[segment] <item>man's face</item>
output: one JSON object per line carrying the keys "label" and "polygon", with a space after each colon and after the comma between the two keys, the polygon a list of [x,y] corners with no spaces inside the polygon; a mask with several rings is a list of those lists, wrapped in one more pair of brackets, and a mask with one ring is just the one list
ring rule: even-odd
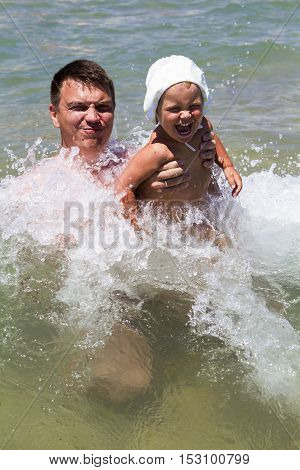
{"label": "man's face", "polygon": [[81,156],[87,161],[94,161],[105,148],[112,132],[114,117],[114,109],[112,99],[110,93],[103,88],[94,87],[90,87],[68,78],[62,85],[60,93],[60,100],[58,108],[51,104],[49,108],[51,117],[55,127],[60,128],[62,141],[62,146],[69,148],[75,146],[79,147]]}

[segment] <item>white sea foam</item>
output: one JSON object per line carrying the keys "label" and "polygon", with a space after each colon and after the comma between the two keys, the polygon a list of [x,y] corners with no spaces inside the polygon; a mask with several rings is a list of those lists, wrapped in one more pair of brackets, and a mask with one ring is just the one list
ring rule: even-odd
{"label": "white sea foam", "polygon": [[[268,396],[284,396],[294,403],[299,389],[299,335],[284,314],[267,306],[266,298],[253,287],[252,277],[259,276],[271,285],[274,280],[284,291],[285,283],[296,288],[299,250],[299,178],[290,176],[278,177],[272,171],[256,173],[244,178],[244,189],[238,202],[233,202],[229,194],[213,204],[208,217],[233,239],[233,247],[222,252],[211,243],[194,243],[191,236],[183,238],[178,225],[168,225],[165,220],[156,221],[154,235],[145,235],[143,240],[139,239],[127,222],[121,218],[112,190],[101,186],[71,158],[61,155],[55,158],[47,159],[23,175],[3,182],[0,189],[1,231],[3,240],[21,237],[26,233],[41,245],[58,247],[68,258],[67,274],[55,296],[69,308],[63,321],[87,331],[80,343],[83,347],[100,342],[117,320],[139,312],[140,305],[155,288],[175,290],[189,295],[194,301],[190,317],[191,327],[200,335],[207,334],[219,337],[236,351],[242,363],[249,365],[252,379],[259,389]],[[151,232],[154,216],[148,207],[140,224]],[[192,221],[198,221],[203,215],[191,208],[187,217]],[[68,229],[68,238],[60,238]]]}
{"label": "white sea foam", "polygon": [[266,396],[281,396],[296,408],[299,414],[300,364],[300,353],[299,334],[288,321],[283,307],[280,311],[268,308],[266,300],[263,295],[263,288],[254,289],[252,279],[256,278],[272,294],[274,303],[282,302],[283,306],[289,306],[284,302],[287,290],[292,289],[295,294],[299,284],[300,236],[300,192],[299,177],[291,176],[280,177],[274,174],[273,168],[244,178],[244,189],[240,196],[241,210],[239,216],[239,239],[241,251],[241,258],[233,257],[231,252],[226,253],[215,266],[214,271],[209,273],[208,288],[199,294],[193,309],[192,321],[199,332],[212,334],[219,337],[237,349],[241,356],[241,360],[252,366],[252,380]]}
{"label": "white sea foam", "polygon": [[244,236],[245,242],[257,269],[269,275],[279,277],[284,281],[295,286],[299,286],[300,242],[300,190],[299,177],[289,175],[282,177],[274,174],[272,167],[269,171],[263,171],[259,173],[255,173],[245,179],[245,186],[240,198],[241,205],[245,211],[244,216]]}

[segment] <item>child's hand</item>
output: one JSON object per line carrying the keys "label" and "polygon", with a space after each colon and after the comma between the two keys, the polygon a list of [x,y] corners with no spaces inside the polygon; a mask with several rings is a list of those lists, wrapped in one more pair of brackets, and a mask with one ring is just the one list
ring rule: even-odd
{"label": "child's hand", "polygon": [[226,178],[228,182],[232,189],[232,196],[235,197],[239,194],[241,190],[243,185],[242,183],[242,179],[238,172],[237,172],[233,166],[229,166],[223,170]]}

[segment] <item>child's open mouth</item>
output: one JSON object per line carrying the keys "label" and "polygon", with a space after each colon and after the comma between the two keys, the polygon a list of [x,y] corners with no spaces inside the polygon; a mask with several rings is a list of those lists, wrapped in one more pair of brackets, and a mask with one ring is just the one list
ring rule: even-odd
{"label": "child's open mouth", "polygon": [[186,137],[190,135],[192,130],[192,123],[188,123],[190,124],[182,125],[175,125],[177,133],[182,137]]}

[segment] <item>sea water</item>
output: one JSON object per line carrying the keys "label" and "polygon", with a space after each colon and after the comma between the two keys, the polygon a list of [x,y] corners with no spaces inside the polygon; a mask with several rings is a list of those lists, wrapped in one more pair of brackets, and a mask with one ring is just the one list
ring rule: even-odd
{"label": "sea water", "polygon": [[[0,402],[2,447],[15,449],[62,448],[138,449],[153,448],[287,449],[299,447],[300,382],[299,359],[299,158],[299,122],[297,100],[299,93],[299,13],[294,2],[232,2],[220,1],[112,2],[6,2],[0,18],[4,36],[1,42],[1,105],[0,126],[2,131],[0,204],[1,264]],[[145,142],[152,126],[141,114],[146,70],[154,59],[174,53],[188,55],[204,68],[212,96],[207,112],[243,177],[244,188],[237,201],[233,200],[221,174],[217,175],[223,194],[211,204],[206,214],[188,207],[187,221],[193,223],[208,217],[233,243],[222,251],[212,242],[198,242],[181,231],[180,225],[157,218],[147,206],[141,219],[148,233],[139,238],[122,218],[111,189],[95,182],[76,160],[76,148],[67,156],[58,152],[59,137],[51,127],[47,113],[49,82],[53,73],[67,62],[84,56],[103,64],[114,79],[117,93],[117,123],[115,131],[119,144],[137,148]],[[112,406],[90,387],[89,355],[96,348],[102,348],[114,325],[130,321],[148,340],[154,360],[152,384],[146,394],[124,405]],[[106,169],[114,155],[109,151],[101,160],[106,180],[117,177]]]}

